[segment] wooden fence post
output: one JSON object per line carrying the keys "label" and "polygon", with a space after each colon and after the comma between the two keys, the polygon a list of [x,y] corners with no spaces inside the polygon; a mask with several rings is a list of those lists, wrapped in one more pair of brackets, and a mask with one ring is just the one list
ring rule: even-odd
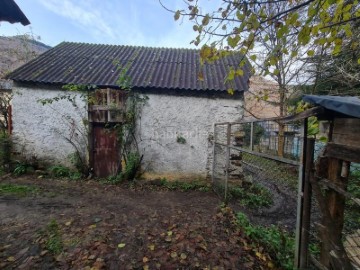
{"label": "wooden fence post", "polygon": [[311,206],[312,190],[310,182],[310,177],[313,172],[313,168],[315,143],[315,139],[311,138],[308,138],[306,144],[305,169],[305,173],[303,191],[303,198],[302,202],[303,204],[302,211],[301,215],[302,215],[301,229],[300,248],[300,254],[299,258],[300,264],[299,263],[300,269],[307,268],[308,266],[308,253],[310,229]]}
{"label": "wooden fence post", "polygon": [[[332,259],[330,253],[336,243],[341,242],[342,236],[342,232],[344,221],[345,200],[345,196],[339,193],[333,189],[329,189],[326,193],[325,198],[325,202],[328,209],[331,221],[331,228],[323,228],[323,230],[327,230],[327,234],[323,232],[323,237],[330,236],[331,239],[325,239],[328,241],[323,241],[321,246],[320,261],[325,267],[330,267]],[[340,189],[346,191],[347,181],[347,177],[341,177],[341,173],[343,165],[343,163],[341,160],[334,158],[328,158],[328,164],[327,177],[330,182],[335,186]],[[323,223],[327,224],[325,221]],[[338,248],[342,249],[341,247]]]}

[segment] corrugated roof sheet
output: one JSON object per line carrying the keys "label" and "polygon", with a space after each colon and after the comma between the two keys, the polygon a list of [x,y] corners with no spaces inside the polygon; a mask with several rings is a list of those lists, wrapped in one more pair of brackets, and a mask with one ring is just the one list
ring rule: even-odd
{"label": "corrugated roof sheet", "polygon": [[243,76],[235,78],[234,82],[224,84],[224,80],[231,66],[237,68],[242,57],[235,53],[211,64],[205,64],[203,67],[204,81],[198,80],[198,74],[201,70],[199,50],[187,49],[155,48],[130,46],[91,44],[64,42],[16,70],[6,77],[21,82],[30,82],[70,84],[68,83],[116,87],[120,71],[118,67],[128,67],[127,75],[131,78],[132,87],[145,88],[202,90],[216,90],[225,91],[231,87],[236,91],[246,91],[248,87],[248,82],[250,75],[249,66],[245,64]]}
{"label": "corrugated roof sheet", "polygon": [[0,3],[0,21],[6,21],[11,23],[15,23],[19,22],[23,25],[25,26],[30,24],[30,22],[21,10],[14,0],[1,0]]}

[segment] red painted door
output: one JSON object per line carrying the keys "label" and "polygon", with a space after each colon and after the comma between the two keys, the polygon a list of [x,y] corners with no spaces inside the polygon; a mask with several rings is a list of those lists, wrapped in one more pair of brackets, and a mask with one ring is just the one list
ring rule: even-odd
{"label": "red painted door", "polygon": [[118,169],[121,164],[121,162],[118,144],[115,132],[113,129],[109,129],[104,127],[105,126],[93,126],[93,167],[95,176],[100,177],[105,177],[109,176],[114,175],[118,172]]}

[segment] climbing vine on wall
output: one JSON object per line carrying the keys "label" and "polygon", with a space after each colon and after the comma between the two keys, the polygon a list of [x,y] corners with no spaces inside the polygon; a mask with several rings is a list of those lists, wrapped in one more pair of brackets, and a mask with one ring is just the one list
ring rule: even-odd
{"label": "climbing vine on wall", "polygon": [[123,122],[115,125],[116,132],[122,158],[122,165],[124,166],[115,181],[130,180],[134,179],[140,168],[141,162],[143,157],[140,153],[136,133],[142,108],[148,100],[148,96],[142,95],[132,90],[131,79],[127,74],[128,68],[123,68],[119,66],[120,73],[117,82],[118,87],[126,92],[126,102],[125,109],[123,112]]}
{"label": "climbing vine on wall", "polygon": [[[125,102],[121,112],[122,116],[122,121],[115,124],[108,122],[104,126],[116,132],[118,142],[119,150],[121,154],[121,163],[115,176],[110,179],[114,182],[119,182],[123,180],[131,180],[135,177],[140,168],[142,157],[140,153],[136,136],[136,131],[142,107],[149,98],[132,90],[131,79],[127,74],[127,68],[123,68],[118,65],[119,76],[116,82],[117,86],[125,93]],[[87,115],[83,117],[81,123],[77,123],[75,120],[68,116],[64,115],[63,119],[66,121],[70,129],[70,133],[66,135],[64,131],[60,132],[64,139],[74,147],[75,152],[71,159],[77,161],[75,165],[80,170],[86,174],[89,170],[87,154],[90,151],[89,147],[88,136],[90,132],[89,121]],[[37,100],[42,104],[50,106],[55,102],[63,101],[69,101],[79,114],[85,109],[87,112],[88,106],[98,104],[96,92],[100,90],[97,86],[91,85],[87,85],[67,84],[62,87],[64,93],[60,94],[55,97]],[[79,142],[75,140],[75,133],[80,135],[83,142],[86,142],[86,147],[87,151],[81,151],[82,147]],[[80,100],[85,104],[86,108],[79,108],[79,104],[76,100]],[[117,105],[107,104],[111,107]]]}
{"label": "climbing vine on wall", "polygon": [[[49,107],[54,110],[54,113],[58,114],[63,122],[68,126],[69,130],[61,130],[54,126],[54,131],[59,135],[74,148],[74,153],[69,156],[69,160],[76,168],[80,172],[85,175],[87,175],[89,171],[88,156],[89,145],[88,140],[89,128],[89,124],[87,116],[87,106],[93,100],[92,90],[96,89],[96,86],[90,85],[85,85],[67,84],[62,87],[64,92],[52,98],[38,99],[38,102]],[[55,106],[53,104],[61,101],[65,101],[70,103],[74,109],[75,113],[81,118],[80,122],[76,121],[75,119],[65,112],[61,111]],[[79,105],[83,103],[83,106]]]}

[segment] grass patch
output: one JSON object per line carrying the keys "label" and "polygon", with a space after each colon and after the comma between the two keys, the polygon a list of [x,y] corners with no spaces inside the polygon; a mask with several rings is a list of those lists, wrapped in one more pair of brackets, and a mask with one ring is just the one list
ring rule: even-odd
{"label": "grass patch", "polygon": [[268,227],[259,226],[251,224],[249,220],[246,215],[242,213],[238,213],[236,217],[238,225],[243,229],[245,234],[259,245],[263,246],[270,255],[279,268],[291,270],[293,269],[294,254],[295,246],[295,239],[294,235],[290,234],[276,226],[272,225]]}
{"label": "grass patch", "polygon": [[169,181],[164,178],[162,179],[152,181],[152,184],[158,186],[165,187],[166,189],[173,190],[180,190],[184,191],[195,190],[206,192],[210,191],[211,189],[210,185],[204,182],[199,180],[189,181],[183,181],[177,180],[173,181]]}
{"label": "grass patch", "polygon": [[53,254],[57,254],[61,253],[63,249],[63,245],[61,237],[60,230],[59,226],[56,220],[52,219],[46,228],[45,234],[47,238],[46,243],[45,241],[46,249],[48,250]]}
{"label": "grass patch", "polygon": [[38,188],[30,186],[23,185],[9,184],[5,184],[7,183],[3,184],[0,184],[0,195],[10,195],[25,196],[31,194],[37,193],[39,191]]}

